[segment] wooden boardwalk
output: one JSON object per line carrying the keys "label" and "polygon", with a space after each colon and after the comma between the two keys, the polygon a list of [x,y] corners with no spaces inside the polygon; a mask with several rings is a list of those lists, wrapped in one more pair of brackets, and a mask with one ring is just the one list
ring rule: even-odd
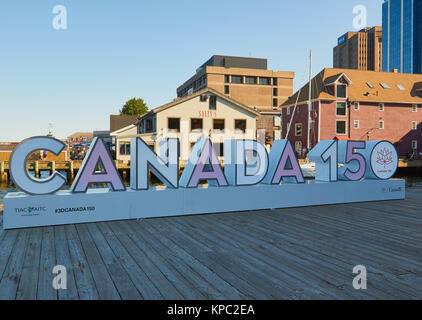
{"label": "wooden boardwalk", "polygon": [[[0,299],[422,299],[422,189],[408,189],[407,200],[304,208],[269,211],[222,214],[74,225],[3,231],[0,236]],[[357,265],[365,265],[368,271],[368,290],[360,291],[352,289],[353,268]],[[67,290],[55,291],[52,286],[54,265],[64,265],[67,269]]]}

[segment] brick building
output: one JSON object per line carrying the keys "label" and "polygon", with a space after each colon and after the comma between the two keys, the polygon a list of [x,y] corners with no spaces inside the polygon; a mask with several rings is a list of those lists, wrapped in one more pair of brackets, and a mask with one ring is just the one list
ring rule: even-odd
{"label": "brick building", "polygon": [[[326,68],[312,79],[312,106],[309,113],[310,123],[309,133],[310,149],[320,141],[336,139],[343,140],[387,140],[394,143],[400,155],[405,156],[415,151],[419,153],[422,149],[422,76],[414,74],[403,74],[395,72],[381,72]],[[308,110],[309,84],[307,84],[286,101],[282,107],[282,131],[283,139],[287,136],[294,146],[299,155],[308,147]]]}
{"label": "brick building", "polygon": [[266,132],[266,138],[268,142],[280,136],[280,107],[293,92],[293,88],[294,72],[286,71],[278,71],[268,70],[267,65],[267,59],[224,56],[214,55],[196,70],[196,74],[193,76],[177,89],[177,96],[180,98],[194,93],[205,88],[210,88],[216,90],[237,101],[261,113],[257,120],[257,129],[264,129]]}

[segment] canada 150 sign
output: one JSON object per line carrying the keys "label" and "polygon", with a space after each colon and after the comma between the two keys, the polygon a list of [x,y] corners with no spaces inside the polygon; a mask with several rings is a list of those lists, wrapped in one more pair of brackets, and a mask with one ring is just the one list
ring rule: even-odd
{"label": "canada 150 sign", "polygon": [[[182,174],[179,179],[179,139],[164,139],[160,141],[159,156],[155,153],[139,138],[132,138],[131,146],[130,189],[126,188],[102,139],[94,139],[70,189],[65,191],[61,190],[67,179],[57,171],[47,179],[38,179],[30,175],[27,169],[27,161],[30,154],[38,150],[47,150],[57,155],[66,147],[58,140],[48,137],[34,137],[24,141],[14,150],[10,162],[10,173],[15,185],[25,193],[10,193],[5,198],[4,227],[8,228],[153,217],[291,207],[353,202],[398,199],[404,198],[404,180],[388,180],[395,174],[398,164],[398,155],[393,145],[386,141],[321,141],[307,156],[316,166],[315,181],[305,181],[302,171],[290,142],[286,140],[276,140],[269,153],[260,142],[249,140],[228,140],[224,142],[224,165],[223,169],[209,139],[200,138],[194,146]],[[166,185],[165,189],[149,187],[149,171]],[[109,185],[108,189],[89,189],[92,183],[103,183]],[[44,208],[27,214],[28,208]],[[207,180],[209,187],[205,188],[199,184]]]}

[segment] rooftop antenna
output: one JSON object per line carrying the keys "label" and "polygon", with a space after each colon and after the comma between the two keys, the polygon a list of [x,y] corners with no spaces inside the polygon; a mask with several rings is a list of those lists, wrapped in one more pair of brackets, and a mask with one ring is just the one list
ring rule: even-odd
{"label": "rooftop antenna", "polygon": [[52,134],[53,130],[53,125],[54,124],[50,123],[48,125],[48,131],[47,136],[49,137],[53,137],[53,132]]}

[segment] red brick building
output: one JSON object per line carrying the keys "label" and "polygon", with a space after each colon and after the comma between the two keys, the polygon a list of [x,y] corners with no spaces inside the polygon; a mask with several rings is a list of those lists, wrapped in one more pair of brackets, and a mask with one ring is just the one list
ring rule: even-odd
{"label": "red brick building", "polygon": [[[422,75],[353,70],[325,68],[311,80],[312,92],[311,99],[309,139],[311,150],[320,140],[387,140],[395,144],[400,156],[406,156],[413,152],[422,152]],[[282,138],[287,138],[291,141],[299,155],[303,154],[308,146],[308,116],[309,82],[282,105]]]}

